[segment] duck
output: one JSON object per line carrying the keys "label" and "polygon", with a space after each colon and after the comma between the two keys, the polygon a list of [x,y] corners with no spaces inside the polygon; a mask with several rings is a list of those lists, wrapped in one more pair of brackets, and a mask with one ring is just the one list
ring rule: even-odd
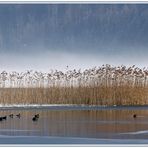
{"label": "duck", "polygon": [[2,118],[1,116],[2,120],[4,119],[5,121],[7,118],[7,116],[3,116]]}
{"label": "duck", "polygon": [[20,113],[15,116],[19,118],[20,118],[21,114],[20,116]]}
{"label": "duck", "polygon": [[137,114],[135,114],[134,113],[133,118],[136,118],[137,116]]}
{"label": "duck", "polygon": [[38,119],[38,118],[34,116],[32,119],[32,121],[37,121]]}
{"label": "duck", "polygon": [[13,114],[10,114],[9,117],[12,118],[13,118]]}
{"label": "duck", "polygon": [[39,114],[37,114],[33,117],[38,118],[39,118]]}

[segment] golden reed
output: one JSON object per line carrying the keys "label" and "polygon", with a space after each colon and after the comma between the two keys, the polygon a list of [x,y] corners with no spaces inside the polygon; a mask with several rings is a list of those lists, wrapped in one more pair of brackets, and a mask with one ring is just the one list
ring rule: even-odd
{"label": "golden reed", "polygon": [[0,104],[70,104],[101,105],[148,105],[148,71],[146,68],[140,69],[134,65],[130,67],[122,66],[115,67],[110,65],[102,65],[101,67],[83,70],[84,71],[78,70],[68,70],[64,72],[56,70],[48,73],[44,73],[35,71],[28,71],[20,73],[14,72],[8,73],[5,71],[1,72],[0,77]]}

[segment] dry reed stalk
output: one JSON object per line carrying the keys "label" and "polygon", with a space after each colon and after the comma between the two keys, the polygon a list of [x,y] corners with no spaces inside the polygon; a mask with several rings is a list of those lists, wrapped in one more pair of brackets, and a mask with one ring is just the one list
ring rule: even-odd
{"label": "dry reed stalk", "polygon": [[1,72],[0,77],[0,104],[12,104],[16,103],[17,104],[21,103],[28,104],[49,104],[53,103],[60,104],[75,104],[98,105],[144,105],[148,104],[148,71],[146,68],[140,69],[134,65],[131,67],[122,66],[114,67],[110,65],[103,65],[98,68],[87,69],[82,72],[81,70],[68,70],[64,73],[65,72],[55,70],[48,73],[37,72],[37,71],[33,72],[32,70],[20,73],[15,72],[9,73],[5,71]]}

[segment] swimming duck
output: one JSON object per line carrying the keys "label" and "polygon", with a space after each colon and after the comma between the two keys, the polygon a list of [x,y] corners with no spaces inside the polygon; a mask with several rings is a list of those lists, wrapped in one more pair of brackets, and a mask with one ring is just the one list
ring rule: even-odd
{"label": "swimming duck", "polygon": [[15,116],[19,118],[20,118],[21,114],[20,116],[20,113]]}
{"label": "swimming duck", "polygon": [[32,119],[32,121],[37,121],[38,119],[38,118],[34,116]]}
{"label": "swimming duck", "polygon": [[2,118],[3,121],[3,119],[6,120],[7,118],[7,116],[5,116],[0,118]]}
{"label": "swimming duck", "polygon": [[134,113],[133,118],[136,118],[138,116],[135,114]]}
{"label": "swimming duck", "polygon": [[39,114],[37,114],[33,117],[38,118],[39,118]]}
{"label": "swimming duck", "polygon": [[10,114],[9,117],[12,118],[13,118],[13,114]]}

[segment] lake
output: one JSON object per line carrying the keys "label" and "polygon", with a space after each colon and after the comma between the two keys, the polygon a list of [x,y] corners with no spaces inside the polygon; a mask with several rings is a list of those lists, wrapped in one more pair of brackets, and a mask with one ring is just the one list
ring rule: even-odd
{"label": "lake", "polygon": [[[7,139],[12,139],[16,137],[35,137],[40,139],[39,141],[25,141],[24,144],[36,144],[40,143],[44,144],[51,144],[49,143],[56,144],[70,144],[77,143],[88,144],[86,143],[95,144],[99,144],[99,142],[105,144],[112,143],[110,144],[118,143],[117,141],[122,144],[127,143],[137,143],[139,140],[139,143],[148,143],[148,126],[148,106],[140,107],[81,107],[73,106],[75,107],[69,106],[50,106],[52,107],[28,108],[2,108],[0,112],[0,116],[7,115],[7,120],[0,121],[0,138],[4,138],[0,142],[4,144],[14,143],[16,144],[21,142],[16,140],[10,141]],[[8,115],[13,113],[15,115],[20,113],[22,117],[18,118],[15,116],[11,119]],[[40,114],[38,121],[33,122],[32,117],[36,114]],[[67,139],[62,140],[60,139],[57,142],[56,138],[75,138],[75,141],[65,140]],[[137,114],[137,118],[133,118],[133,114]],[[50,138],[42,141],[43,137]],[[113,141],[108,142],[106,140],[111,140]],[[106,141],[98,141],[102,139]],[[51,138],[54,138],[53,141]],[[88,141],[92,139],[92,141]]]}

